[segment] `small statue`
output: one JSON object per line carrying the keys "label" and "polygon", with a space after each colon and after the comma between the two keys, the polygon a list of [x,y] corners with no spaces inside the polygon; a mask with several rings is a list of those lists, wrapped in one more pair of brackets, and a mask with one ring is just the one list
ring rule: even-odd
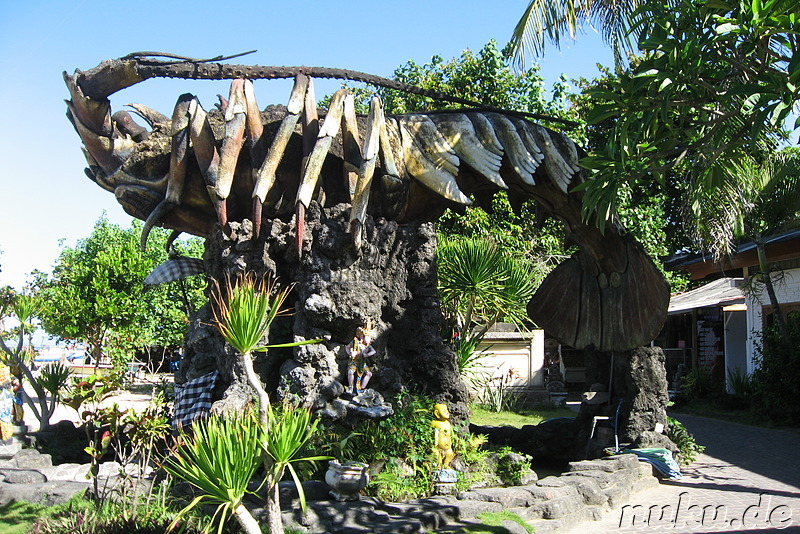
{"label": "small statue", "polygon": [[356,332],[356,336],[351,343],[347,345],[346,350],[350,360],[348,367],[348,390],[356,394],[361,393],[367,386],[372,375],[369,365],[366,361],[377,353],[371,344],[372,330],[367,323],[363,327],[359,327]]}
{"label": "small statue", "polygon": [[13,401],[14,393],[12,390],[12,378],[9,368],[0,362],[0,443],[12,437],[12,423]]}
{"label": "small statue", "polygon": [[12,411],[12,419],[14,425],[20,425],[24,424],[24,389],[20,379],[16,377],[12,379],[13,404]]}
{"label": "small statue", "polygon": [[439,469],[449,469],[450,464],[455,455],[452,446],[452,427],[449,421],[450,416],[448,408],[446,404],[436,404],[434,408],[434,415],[436,419],[431,424],[434,430],[434,450],[437,454],[439,458]]}

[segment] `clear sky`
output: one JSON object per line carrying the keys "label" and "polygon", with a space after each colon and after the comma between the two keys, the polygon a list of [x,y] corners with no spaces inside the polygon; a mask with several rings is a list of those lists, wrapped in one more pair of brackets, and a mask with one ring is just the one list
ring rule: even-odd
{"label": "clear sky", "polygon": [[[61,239],[67,247],[91,233],[94,224],[105,210],[109,220],[127,227],[131,220],[111,195],[85,177],[80,140],[65,116],[64,99],[69,97],[61,73],[92,68],[105,59],[116,58],[135,51],[159,51],[200,58],[231,54],[257,49],[257,53],[234,61],[250,64],[273,65],[303,65],[346,68],[389,77],[395,68],[411,59],[422,64],[437,54],[449,60],[468,48],[477,51],[492,38],[502,46],[507,42],[515,24],[527,4],[526,0],[493,2],[406,0],[402,2],[360,1],[209,2],[205,1],[46,0],[27,2],[5,2],[0,17],[0,100],[4,114],[0,134],[0,283],[21,289],[33,269],[50,272],[59,252]],[[207,109],[214,105],[216,93],[227,94],[227,83],[176,80],[150,80],[111,96],[113,112],[130,102],[139,102],[170,116],[177,96],[188,91],[197,95]],[[549,85],[562,73],[572,78],[597,75],[596,63],[612,64],[611,53],[591,31],[560,51],[550,46],[540,66]],[[259,105],[286,103],[292,82],[255,81]],[[317,95],[333,92],[334,85],[317,84]]]}

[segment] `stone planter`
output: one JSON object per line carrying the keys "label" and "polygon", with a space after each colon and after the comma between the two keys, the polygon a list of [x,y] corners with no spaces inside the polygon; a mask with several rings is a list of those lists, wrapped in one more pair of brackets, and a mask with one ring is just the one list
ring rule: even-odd
{"label": "stone planter", "polygon": [[367,470],[369,465],[358,462],[348,462],[341,464],[334,459],[329,462],[329,468],[325,476],[325,481],[331,488],[330,494],[338,501],[352,501],[360,499],[360,492],[365,488],[369,481],[369,476]]}

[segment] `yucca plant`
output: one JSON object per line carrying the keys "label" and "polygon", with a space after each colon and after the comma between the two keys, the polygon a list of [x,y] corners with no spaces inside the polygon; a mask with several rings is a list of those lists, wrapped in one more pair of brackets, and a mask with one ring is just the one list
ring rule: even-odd
{"label": "yucca plant", "polygon": [[273,283],[269,280],[246,273],[234,281],[227,277],[224,286],[216,285],[212,294],[214,305],[214,324],[224,338],[239,354],[249,384],[256,392],[259,403],[259,422],[264,427],[269,426],[270,402],[269,397],[253,367],[253,350],[268,348],[260,345],[274,319],[281,314],[282,307],[290,288],[277,291]]}
{"label": "yucca plant", "polygon": [[475,352],[486,332],[499,320],[505,320],[520,325],[527,321],[526,305],[535,291],[535,280],[530,268],[522,260],[509,256],[495,242],[485,239],[441,239],[437,253],[439,272],[439,288],[445,310],[455,319],[459,343],[453,348],[457,351],[459,370],[464,372],[477,369],[482,353]]}
{"label": "yucca plant", "polygon": [[243,500],[248,490],[248,486],[262,460],[261,453],[265,430],[250,413],[236,416],[232,415],[223,418],[215,415],[192,424],[192,435],[182,435],[182,444],[176,448],[173,454],[164,461],[163,466],[172,476],[186,481],[201,490],[202,494],[194,499],[178,515],[170,526],[170,530],[176,527],[184,516],[203,501],[218,505],[210,526],[217,525],[217,532],[221,533],[227,517],[233,515],[247,534],[261,534],[260,526],[243,504]]}
{"label": "yucca plant", "polygon": [[[260,345],[275,318],[282,314],[282,306],[291,287],[278,290],[272,280],[246,273],[233,280],[227,278],[223,286],[217,284],[212,292],[214,304],[214,324],[229,344],[237,351],[248,382],[255,392],[258,399],[258,421],[262,431],[262,458],[266,473],[267,496],[266,505],[268,526],[272,534],[282,534],[284,530],[281,517],[278,482],[293,456],[286,456],[292,449],[291,443],[297,443],[298,437],[281,423],[273,425],[271,419],[272,411],[269,396],[253,367],[253,352],[275,347],[288,347],[320,342],[318,339],[275,345]],[[314,428],[307,421],[305,426],[294,428],[308,433],[303,443],[313,434]],[[269,441],[274,432],[283,433],[285,442]],[[294,470],[290,469],[300,492],[302,488]],[[302,444],[293,449],[295,454]],[[270,449],[279,446],[279,451]]]}
{"label": "yucca plant", "polygon": [[0,335],[0,361],[10,366],[20,381],[27,380],[35,392],[38,403],[29,395],[25,395],[25,402],[31,410],[39,423],[39,430],[46,430],[50,428],[50,421],[55,409],[55,402],[48,403],[47,396],[47,390],[43,388],[34,376],[31,370],[31,364],[34,360],[33,350],[31,346],[23,347],[26,334],[30,336],[35,330],[35,326],[31,323],[42,308],[41,301],[35,295],[17,294],[10,304],[4,304],[0,309],[0,319],[7,315],[13,316],[19,322],[17,343],[15,347],[9,347]]}

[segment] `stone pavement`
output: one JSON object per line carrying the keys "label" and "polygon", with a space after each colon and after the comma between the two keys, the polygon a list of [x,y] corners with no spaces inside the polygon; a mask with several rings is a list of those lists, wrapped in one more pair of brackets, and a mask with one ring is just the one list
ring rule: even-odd
{"label": "stone pavement", "polygon": [[755,532],[769,530],[800,533],[800,432],[760,428],[689,415],[674,414],[706,449],[696,462],[683,470],[683,480],[661,483],[658,487],[635,494],[627,504],[606,513],[600,522],[584,522],[565,532],[576,534],[618,533],[622,534],[651,533],[667,530],[678,533]]}

